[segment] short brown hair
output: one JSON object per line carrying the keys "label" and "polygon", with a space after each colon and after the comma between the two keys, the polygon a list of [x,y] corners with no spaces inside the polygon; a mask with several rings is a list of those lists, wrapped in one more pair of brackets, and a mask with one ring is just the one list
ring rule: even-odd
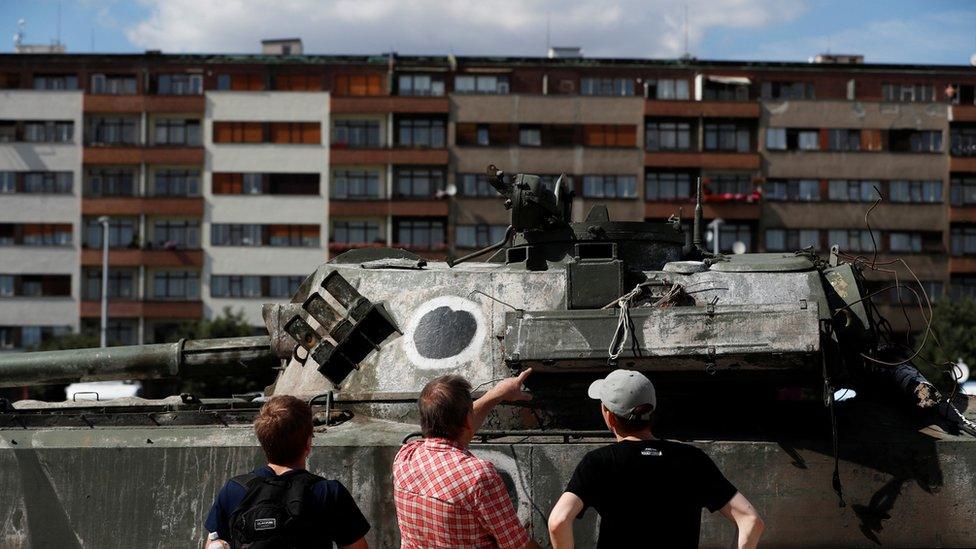
{"label": "short brown hair", "polygon": [[421,391],[418,403],[422,433],[424,437],[437,437],[456,440],[464,427],[467,416],[472,410],[471,384],[461,376],[455,375],[445,375],[430,381]]}
{"label": "short brown hair", "polygon": [[300,459],[313,432],[312,413],[310,406],[304,401],[289,395],[274,396],[263,405],[254,421],[254,430],[269,462],[276,464],[288,464]]}
{"label": "short brown hair", "polygon": [[624,417],[611,412],[616,421],[617,428],[617,432],[624,435],[631,435],[645,431],[651,427],[653,423],[653,415],[645,419],[639,417],[649,413],[654,409],[650,404],[637,406],[630,417]]}

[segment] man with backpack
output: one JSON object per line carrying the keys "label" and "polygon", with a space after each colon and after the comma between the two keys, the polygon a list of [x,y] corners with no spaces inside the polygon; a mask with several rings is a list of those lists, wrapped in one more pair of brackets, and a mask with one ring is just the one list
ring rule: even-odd
{"label": "man with backpack", "polygon": [[311,407],[294,396],[275,396],[264,404],[254,422],[255,432],[269,463],[249,473],[235,477],[226,483],[219,493],[204,524],[210,535],[208,547],[227,547],[220,540],[227,542],[233,548],[245,547],[251,549],[331,547],[333,542],[343,549],[369,549],[364,537],[370,526],[347,490],[340,482],[319,477],[306,470],[306,461],[311,451],[313,428]]}

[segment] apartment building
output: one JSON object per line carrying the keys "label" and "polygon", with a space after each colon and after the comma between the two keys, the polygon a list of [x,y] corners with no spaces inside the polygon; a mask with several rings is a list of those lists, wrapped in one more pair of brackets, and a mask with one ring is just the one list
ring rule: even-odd
{"label": "apartment building", "polygon": [[[508,215],[484,177],[486,165],[543,175],[551,181],[564,173],[576,190],[575,215],[582,216],[594,203],[606,203],[614,220],[662,220],[674,215],[691,218],[696,178],[704,180],[706,222],[719,219],[717,248],[730,252],[736,242],[749,251],[828,250],[833,244],[852,254],[909,264],[934,299],[976,296],[976,72],[971,66],[866,65],[857,58],[822,57],[811,63],[739,62],[680,60],[296,55],[277,46],[266,55],[112,55],[0,54],[0,349],[28,348],[47,335],[97,325],[100,307],[102,216],[109,216],[109,340],[127,343],[167,341],[181,321],[217,314],[230,305],[258,326],[261,302],[288,298],[307,273],[330,256],[358,246],[395,246],[437,259],[460,255],[502,239]],[[888,314],[896,331],[918,329],[920,317]],[[876,297],[883,310],[894,313],[900,296],[891,291]],[[881,289],[887,273],[870,273]],[[864,213],[881,197],[867,221]]]}

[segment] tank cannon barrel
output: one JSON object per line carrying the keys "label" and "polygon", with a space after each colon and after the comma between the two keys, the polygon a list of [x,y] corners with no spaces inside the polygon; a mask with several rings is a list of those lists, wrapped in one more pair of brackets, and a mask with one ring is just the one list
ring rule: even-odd
{"label": "tank cannon barrel", "polygon": [[271,347],[269,336],[244,337],[194,340],[183,340],[175,343],[18,353],[0,357],[0,387],[11,387],[46,384],[128,379],[135,380],[227,374],[241,374],[279,366],[280,362]]}

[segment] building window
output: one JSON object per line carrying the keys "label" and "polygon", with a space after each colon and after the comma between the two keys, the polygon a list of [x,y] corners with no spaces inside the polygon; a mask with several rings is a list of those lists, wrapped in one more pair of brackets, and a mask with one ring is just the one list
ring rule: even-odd
{"label": "building window", "polygon": [[499,242],[505,237],[507,229],[507,225],[498,225],[479,224],[475,225],[456,225],[455,246],[462,248],[483,248]]}
{"label": "building window", "polygon": [[276,275],[267,277],[268,281],[268,290],[267,297],[271,297],[284,298],[292,296],[297,290],[306,277],[302,275]]}
{"label": "building window", "polygon": [[153,299],[194,300],[199,299],[199,273],[194,271],[182,270],[166,270],[155,272],[153,278]]}
{"label": "building window", "polygon": [[871,180],[830,180],[828,183],[828,199],[832,201],[853,202],[872,202],[880,198],[877,190],[880,182]]}
{"label": "building window", "polygon": [[976,226],[952,226],[950,234],[950,248],[951,254],[959,256],[964,255],[972,255],[976,254]]}
{"label": "building window", "polygon": [[403,247],[407,249],[428,250],[434,250],[443,249],[445,242],[445,223],[441,220],[426,218],[420,219],[394,219],[394,239],[397,247]]}
{"label": "building window", "polygon": [[153,227],[153,244],[156,248],[167,249],[196,249],[200,247],[199,226],[199,221],[181,220],[155,220]]}
{"label": "building window", "polygon": [[[108,221],[109,247],[114,248],[139,248],[139,241],[136,229],[136,220],[132,218],[112,218]],[[85,222],[84,245],[89,248],[102,248],[103,227],[96,218],[87,218]]]}
{"label": "building window", "polygon": [[647,122],[645,128],[645,145],[647,150],[653,151],[662,150],[666,151],[671,150],[691,150],[692,138],[692,133],[691,124],[687,122],[655,122]]}
{"label": "building window", "polygon": [[874,231],[872,241],[872,233],[867,230],[852,229],[835,229],[828,231],[828,246],[837,245],[841,251],[846,251],[859,253],[872,252],[881,247],[880,234],[878,231]]}
{"label": "building window", "polygon": [[262,287],[262,277],[258,275],[212,275],[210,281],[211,297],[218,298],[226,298],[230,297],[241,298],[254,298],[263,296]]}
{"label": "building window", "polygon": [[364,200],[377,199],[381,197],[380,188],[380,174],[379,170],[359,169],[347,169],[345,170],[333,170],[333,179],[330,194],[331,199],[346,200]]}
{"label": "building window", "polygon": [[53,338],[63,336],[71,331],[70,326],[0,326],[0,350],[5,350],[22,349],[29,350],[38,346],[42,343]]}
{"label": "building window", "polygon": [[636,197],[636,177],[632,175],[583,175],[583,196],[589,198],[620,198],[627,199]]}
{"label": "building window", "polygon": [[745,173],[719,173],[717,174],[712,174],[704,178],[707,182],[707,193],[710,195],[717,195],[729,198],[739,199],[754,192],[754,186],[751,174]]}
{"label": "building window", "polygon": [[765,232],[765,247],[766,251],[776,252],[781,251],[796,251],[811,248],[816,251],[820,249],[820,231],[816,229],[767,229]]}
{"label": "building window", "polygon": [[612,125],[588,124],[583,127],[584,133],[584,138],[583,145],[592,147],[636,147],[636,126],[630,125]]}
{"label": "building window", "polygon": [[454,82],[454,93],[463,94],[509,94],[509,80],[507,76],[493,76],[483,75],[479,76],[471,75],[456,75]]}
{"label": "building window", "polygon": [[704,150],[712,151],[749,152],[751,149],[750,134],[751,130],[746,126],[741,125],[734,123],[705,123],[704,128]]}
{"label": "building window", "polygon": [[445,92],[444,80],[442,76],[438,75],[410,74],[403,74],[398,76],[398,94],[402,96],[443,96]]}
{"label": "building window", "polygon": [[280,91],[320,91],[323,87],[321,74],[313,74],[302,73],[300,74],[280,74],[274,76],[274,89]]}
{"label": "building window", "polygon": [[319,224],[280,224],[270,225],[248,224],[220,224],[216,223],[211,225],[211,246],[260,246],[283,247],[319,247]]}
{"label": "building window", "polygon": [[763,185],[763,195],[764,199],[772,201],[819,201],[821,198],[819,180],[767,180]]}
{"label": "building window", "polygon": [[950,182],[950,187],[951,203],[953,206],[976,205],[976,177],[953,177]]}
{"label": "building window", "polygon": [[634,80],[629,78],[581,78],[581,95],[596,96],[634,96]]}
{"label": "building window", "polygon": [[750,251],[752,247],[752,231],[751,226],[746,224],[726,223],[720,225],[719,232],[719,242],[720,252],[729,252],[733,251],[733,245],[737,242],[742,242],[745,246],[746,253]]}
{"label": "building window", "polygon": [[922,251],[922,237],[920,233],[902,232],[892,231],[889,235],[889,249],[891,252],[904,253],[917,253]]}
{"label": "building window", "polygon": [[766,128],[765,131],[766,150],[787,150],[787,132],[785,128]]}
{"label": "building window", "polygon": [[976,127],[953,127],[950,129],[951,147],[950,151],[953,156],[976,156]]}
{"label": "building window", "polygon": [[71,296],[71,275],[0,274],[0,298],[9,297],[60,297]]}
{"label": "building window", "polygon": [[93,74],[91,78],[91,94],[127,95],[132,94],[136,94],[136,77],[131,75]]}
{"label": "building window", "polygon": [[689,100],[689,85],[687,80],[683,79],[658,79],[648,81],[648,97],[653,99],[662,100]]}
{"label": "building window", "polygon": [[542,145],[541,131],[539,127],[527,127],[523,126],[519,128],[519,146],[526,146],[537,147]]}
{"label": "building window", "polygon": [[444,188],[445,174],[443,170],[438,168],[399,168],[396,172],[396,196],[403,197],[431,199],[436,192]]}
{"label": "building window", "polygon": [[860,130],[838,129],[828,129],[828,151],[856,151],[860,150]]}
{"label": "building window", "polygon": [[441,148],[445,146],[445,130],[446,124],[443,119],[409,118],[397,120],[397,146],[414,147],[422,147]]}
{"label": "building window", "polygon": [[219,74],[217,80],[217,89],[223,91],[229,90],[238,91],[259,91],[265,89],[265,79],[263,75],[259,74]]}
{"label": "building window", "polygon": [[950,281],[950,289],[949,294],[952,299],[957,301],[965,299],[976,300],[976,276],[953,276]]}
{"label": "building window", "polygon": [[332,92],[337,95],[350,96],[365,96],[384,95],[384,91],[382,88],[382,76],[378,74],[346,74],[346,75],[335,75],[335,88]]}
{"label": "building window", "polygon": [[645,177],[645,201],[688,201],[695,193],[692,174],[684,172],[646,172]]}
{"label": "building window", "polygon": [[[130,300],[136,298],[136,282],[137,274],[135,269],[109,269],[108,276],[108,299],[123,299]],[[101,300],[102,272],[100,268],[84,268],[84,281],[82,289],[82,300]]]}
{"label": "building window", "polygon": [[122,144],[131,145],[138,144],[139,138],[137,130],[138,120],[132,117],[94,117],[89,120],[88,127],[89,143],[97,145],[118,145]]}
{"label": "building window", "polygon": [[187,197],[199,195],[199,189],[200,173],[198,170],[186,169],[160,169],[155,172],[153,182],[151,194],[155,196]]}
{"label": "building window", "polygon": [[260,143],[264,141],[264,127],[262,123],[258,122],[215,122],[213,124],[213,143]]}
{"label": "building window", "polygon": [[71,194],[73,185],[73,172],[49,171],[47,172],[21,172],[21,184],[17,185],[16,178],[17,172],[0,172],[0,193],[11,192],[16,192],[28,194]]}
{"label": "building window", "polygon": [[70,246],[72,242],[72,226],[68,224],[26,224],[0,223],[0,246],[14,246],[18,245],[29,246]]}
{"label": "building window", "polygon": [[163,74],[158,76],[157,81],[157,93],[161,95],[199,95],[203,93],[203,78],[202,74]]}
{"label": "building window", "polygon": [[819,131],[814,129],[776,128],[765,128],[766,150],[819,150]]}
{"label": "building window", "polygon": [[889,183],[889,197],[892,202],[907,203],[942,203],[942,181],[922,181],[894,180]]}
{"label": "building window", "polygon": [[934,86],[930,84],[883,84],[882,89],[883,101],[890,102],[935,102]]}
{"label": "building window", "polygon": [[713,76],[704,78],[702,94],[703,101],[747,101],[749,98],[749,85],[743,77],[731,77]]}
{"label": "building window", "polygon": [[332,224],[332,231],[330,235],[330,242],[347,246],[360,246],[383,242],[383,238],[380,235],[379,223],[371,220],[334,220]]}
{"label": "building window", "polygon": [[270,143],[285,144],[321,144],[321,124],[317,122],[275,122],[270,124]]}
{"label": "building window", "polygon": [[191,120],[167,118],[160,118],[155,121],[153,145],[200,146],[201,142],[200,121],[196,120]]}
{"label": "building window", "polygon": [[765,100],[810,100],[814,99],[814,85],[810,82],[795,82],[773,81],[767,81],[761,83],[761,98]]}
{"label": "building window", "polygon": [[12,194],[21,192],[17,180],[17,172],[9,171],[0,171],[0,194]]}
{"label": "building window", "polygon": [[70,143],[73,139],[73,133],[74,123],[69,121],[26,121],[24,124],[23,141],[35,143]]}
{"label": "building window", "polygon": [[215,172],[212,177],[212,190],[214,194],[262,195],[266,194],[277,195],[320,195],[320,175],[316,173],[241,173]]}
{"label": "building window", "polygon": [[489,146],[508,145],[513,142],[513,135],[512,128],[515,127],[507,124],[484,124],[458,123],[456,126],[456,140],[458,145],[465,146]]}
{"label": "building window", "polygon": [[942,138],[942,132],[938,130],[926,130],[922,131],[912,130],[889,130],[888,134],[889,142],[888,150],[895,152],[932,152],[936,153],[941,152]]}
{"label": "building window", "polygon": [[85,188],[85,195],[92,197],[127,196],[136,196],[135,175],[134,169],[128,168],[93,168],[88,170]]}
{"label": "building window", "polygon": [[333,122],[332,145],[335,146],[353,148],[375,148],[380,147],[381,142],[380,135],[380,122],[376,120],[362,120],[352,119],[350,120],[336,120]]}
{"label": "building window", "polygon": [[489,197],[494,198],[500,196],[496,190],[488,183],[486,174],[482,173],[466,173],[457,175],[457,180],[461,183],[458,187],[461,195],[465,197]]}
{"label": "building window", "polygon": [[78,90],[78,80],[76,75],[53,75],[35,74],[33,78],[34,90]]}

